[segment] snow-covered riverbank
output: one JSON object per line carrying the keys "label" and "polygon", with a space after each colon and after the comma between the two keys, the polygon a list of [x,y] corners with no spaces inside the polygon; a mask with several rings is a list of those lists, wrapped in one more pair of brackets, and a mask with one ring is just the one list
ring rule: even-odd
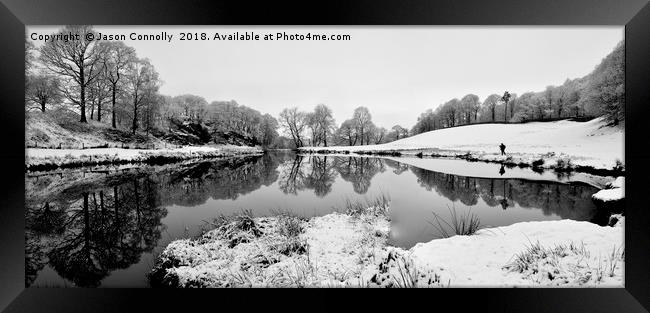
{"label": "snow-covered riverbank", "polygon": [[618,201],[624,198],[624,184],[625,180],[624,177],[618,177],[618,178],[606,186],[606,188],[601,190],[592,196],[593,199],[597,201],[608,202]]}
{"label": "snow-covered riverbank", "polygon": [[[495,162],[516,165],[523,165],[564,170],[579,167],[608,170],[619,169],[623,166],[623,128],[606,126],[601,117],[587,122],[580,122],[565,120],[550,122],[535,122],[520,124],[488,124],[472,125],[436,130],[384,144],[360,146],[302,147],[299,151],[308,152],[321,152],[338,153],[342,152],[384,154],[397,153],[405,155],[417,155],[445,157],[461,157],[469,160]],[[505,143],[507,155],[500,155],[499,143]]]}
{"label": "snow-covered riverbank", "polygon": [[25,166],[27,170],[42,169],[50,169],[60,167],[71,167],[106,164],[117,164],[147,162],[158,163],[182,160],[257,154],[264,152],[259,147],[255,147],[224,145],[219,146],[186,146],[181,148],[169,149],[130,149],[112,148],[82,149],[46,149],[30,148],[26,149]]}
{"label": "snow-covered riverbank", "polygon": [[215,229],[196,239],[183,239],[172,242],[159,256],[150,276],[152,286],[193,287],[265,287],[269,286],[308,287],[350,286],[355,287],[458,287],[501,287],[570,286],[623,287],[624,250],[623,219],[613,227],[602,227],[592,223],[569,220],[518,223],[504,227],[483,229],[470,236],[455,236],[418,244],[408,250],[388,246],[390,235],[388,206],[376,205],[364,210],[349,210],[344,213],[334,213],[305,220],[288,215],[254,218],[245,214],[225,219]]}

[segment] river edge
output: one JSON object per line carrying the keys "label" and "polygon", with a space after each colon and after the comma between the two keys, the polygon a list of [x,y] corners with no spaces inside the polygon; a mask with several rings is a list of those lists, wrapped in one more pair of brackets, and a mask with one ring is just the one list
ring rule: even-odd
{"label": "river edge", "polygon": [[582,173],[600,176],[625,176],[625,168],[623,164],[619,162],[612,168],[603,167],[599,167],[591,165],[581,165],[581,161],[574,161],[583,157],[562,155],[557,155],[553,153],[540,154],[526,153],[510,153],[503,155],[492,153],[487,153],[480,151],[464,151],[433,149],[400,149],[378,150],[346,150],[345,147],[335,147],[338,149],[329,149],[321,147],[302,147],[293,151],[298,153],[309,154],[332,155],[353,155],[386,156],[395,157],[408,156],[422,158],[430,158],[453,159],[464,160],[470,162],[475,162],[494,163],[503,165],[508,168],[529,168],[535,171],[551,170],[557,173],[563,173],[567,174],[576,173]]}
{"label": "river edge", "polygon": [[61,168],[71,168],[104,165],[120,165],[142,163],[159,165],[187,160],[194,160],[252,155],[260,155],[265,152],[259,147],[223,145],[219,146],[188,146],[172,149],[133,149],[111,148],[85,149],[49,149],[27,148],[25,154],[25,172],[38,171],[46,171]]}
{"label": "river edge", "polygon": [[215,228],[197,237],[172,241],[156,259],[155,265],[148,276],[152,287],[521,287],[562,286],[623,287],[624,249],[624,217],[619,218],[614,226],[599,226],[595,224],[570,220],[516,223],[508,226],[481,229],[470,235],[459,235],[417,244],[409,250],[389,246],[390,230],[389,202],[377,201],[367,206],[355,204],[337,212],[308,219],[281,212],[275,216],[254,218],[245,212],[231,217],[223,217],[214,224]]}

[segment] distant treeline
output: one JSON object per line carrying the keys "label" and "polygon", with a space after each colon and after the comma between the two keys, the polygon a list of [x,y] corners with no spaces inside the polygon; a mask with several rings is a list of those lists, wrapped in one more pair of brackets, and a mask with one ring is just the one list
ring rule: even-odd
{"label": "distant treeline", "polygon": [[318,104],[312,112],[301,112],[295,107],[283,110],[279,116],[279,123],[284,133],[288,135],[295,147],[300,147],[308,145],[315,146],[342,145],[364,145],[385,143],[403,138],[408,136],[408,129],[398,125],[393,126],[390,130],[375,125],[370,112],[368,108],[362,106],[355,109],[352,117],[339,125],[334,120],[331,109],[323,104]]}
{"label": "distant treeline", "polygon": [[462,125],[485,122],[520,122],[548,120],[562,118],[587,118],[603,116],[610,125],[619,125],[624,122],[624,43],[622,40],[617,46],[592,72],[584,77],[575,79],[567,79],[561,86],[548,86],[544,91],[536,92],[527,92],[519,96],[506,92],[502,94],[492,94],[481,102],[478,96],[471,94],[466,95],[460,99],[455,98],[440,105],[434,110],[430,109],[420,115],[416,124],[412,127],[411,135],[427,132],[432,130]]}

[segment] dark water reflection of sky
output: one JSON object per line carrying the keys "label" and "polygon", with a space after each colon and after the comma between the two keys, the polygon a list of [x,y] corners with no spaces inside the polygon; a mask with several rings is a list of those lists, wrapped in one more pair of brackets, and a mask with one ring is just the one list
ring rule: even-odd
{"label": "dark water reflection of sky", "polygon": [[[486,226],[503,226],[523,221],[570,219],[606,223],[606,217],[598,212],[590,196],[599,189],[583,183],[569,183],[552,175],[534,173],[520,169],[511,170],[492,164],[460,162],[452,166],[449,160],[428,160],[428,166],[417,167],[394,159],[341,156],[299,156],[292,153],[270,153],[260,157],[237,158],[199,163],[104,171],[75,170],[52,174],[26,174],[27,195],[26,221],[26,284],[32,286],[147,287],[145,274],[151,267],[155,256],[172,240],[199,234],[205,223],[222,214],[232,214],[248,208],[257,216],[271,215],[274,210],[289,210],[304,216],[322,216],[344,206],[347,200],[365,200],[384,194],[391,198],[391,244],[406,248],[441,236],[432,225],[434,213],[448,219],[452,208],[460,215],[471,210]],[[463,175],[469,175],[467,170],[480,167],[480,177],[454,175],[454,168],[463,168]]]}

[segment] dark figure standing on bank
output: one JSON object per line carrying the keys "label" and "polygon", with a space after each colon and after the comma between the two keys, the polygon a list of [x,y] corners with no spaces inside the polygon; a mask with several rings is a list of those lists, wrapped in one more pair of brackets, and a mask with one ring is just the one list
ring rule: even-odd
{"label": "dark figure standing on bank", "polygon": [[501,155],[505,155],[505,149],[506,147],[502,142],[499,147],[501,151]]}

